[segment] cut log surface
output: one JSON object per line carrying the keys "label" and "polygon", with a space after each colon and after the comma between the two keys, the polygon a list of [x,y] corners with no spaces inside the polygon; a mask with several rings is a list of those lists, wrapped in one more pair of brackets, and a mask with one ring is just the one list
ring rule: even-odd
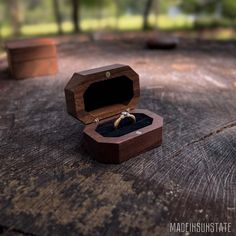
{"label": "cut log surface", "polygon": [[[68,42],[64,40],[59,46],[59,64],[60,72],[55,79],[47,77],[18,81],[13,80],[4,69],[6,63],[1,61],[0,85],[0,232],[9,235],[145,235],[172,235],[169,231],[169,222],[225,222],[232,223],[232,229],[235,233],[236,221],[236,51],[236,42],[197,41],[181,39],[178,49],[174,51],[151,51],[144,48],[145,40],[139,37],[116,40],[75,42],[76,38]],[[84,126],[67,114],[64,93],[64,87],[74,72],[115,63],[128,64],[140,75],[141,95],[138,108],[147,109],[156,113],[164,118],[163,145],[119,165],[108,165],[99,163],[91,159],[82,144],[82,133]]]}

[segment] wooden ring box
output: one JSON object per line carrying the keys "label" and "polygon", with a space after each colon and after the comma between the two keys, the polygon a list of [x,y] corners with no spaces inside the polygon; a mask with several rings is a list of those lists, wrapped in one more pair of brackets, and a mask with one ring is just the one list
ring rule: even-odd
{"label": "wooden ring box", "polygon": [[[163,118],[150,111],[142,109],[135,109],[140,96],[139,76],[133,69],[126,65],[115,64],[110,66],[74,73],[71,79],[65,87],[65,95],[68,113],[85,124],[84,135],[84,142],[88,150],[97,161],[105,163],[120,163],[151,149],[159,146],[162,142],[162,134]],[[127,110],[136,117],[136,123],[130,122],[128,118],[123,120],[119,128],[115,129],[113,126],[114,121],[119,117],[121,112]]]}
{"label": "wooden ring box", "polygon": [[53,39],[47,38],[35,38],[33,39],[24,39],[9,41],[6,43],[6,47],[9,67],[11,73],[15,79],[22,79],[36,77],[41,76],[54,75],[58,72],[57,55],[56,43]]}

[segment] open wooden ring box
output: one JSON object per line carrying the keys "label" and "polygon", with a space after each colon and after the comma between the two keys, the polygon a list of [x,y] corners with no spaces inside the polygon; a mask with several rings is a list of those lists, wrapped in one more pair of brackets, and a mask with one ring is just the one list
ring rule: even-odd
{"label": "open wooden ring box", "polygon": [[[65,87],[65,94],[68,113],[85,124],[84,135],[84,142],[88,150],[96,160],[105,163],[120,163],[149,150],[159,146],[162,142],[162,134],[163,118],[150,111],[142,109],[135,109],[139,99],[140,95],[139,75],[130,67],[126,65],[115,64],[110,66],[74,73],[71,79]],[[128,111],[135,116],[137,122],[131,122],[127,119],[123,119],[118,129],[114,128],[114,121],[119,117],[122,111]]]}

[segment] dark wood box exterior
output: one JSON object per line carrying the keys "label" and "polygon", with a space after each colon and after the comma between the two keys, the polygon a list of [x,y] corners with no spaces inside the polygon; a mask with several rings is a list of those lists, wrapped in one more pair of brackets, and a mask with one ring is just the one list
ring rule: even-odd
{"label": "dark wood box exterior", "polygon": [[[84,143],[93,158],[100,162],[118,164],[151,149],[155,148],[161,145],[162,141],[162,136],[163,118],[154,113],[143,109],[135,109],[140,95],[139,76],[133,69],[126,65],[115,64],[113,65],[86,71],[75,73],[65,88],[65,94],[68,113],[85,124],[84,135]],[[100,82],[120,78],[120,76],[124,76],[132,82],[132,93],[133,95],[131,99],[120,104],[113,104],[109,106],[105,106],[91,111],[87,111],[85,104],[86,103],[84,95],[90,87],[90,86]],[[141,113],[151,118],[153,122],[149,125],[121,136],[117,137],[107,137],[103,136],[96,131],[97,126],[106,122],[114,120],[119,117],[120,113],[128,109],[132,114]],[[120,95],[122,97],[122,90]]]}
{"label": "dark wood box exterior", "polygon": [[58,72],[57,57],[57,53],[56,44],[54,40],[45,38],[39,39],[30,39],[10,41],[6,42],[6,47],[8,59],[9,68],[11,73],[15,79],[23,79],[33,77],[43,76],[50,75],[54,75]]}

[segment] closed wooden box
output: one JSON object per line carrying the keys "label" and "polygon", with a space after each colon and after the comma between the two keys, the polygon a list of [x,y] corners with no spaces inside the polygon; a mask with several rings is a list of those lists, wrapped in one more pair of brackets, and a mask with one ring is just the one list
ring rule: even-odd
{"label": "closed wooden box", "polygon": [[[84,135],[84,141],[90,154],[97,160],[104,163],[120,163],[148,150],[158,147],[162,142],[162,133],[163,119],[158,115],[150,111],[142,109],[135,109],[139,99],[140,95],[139,76],[133,69],[126,65],[115,64],[110,66],[74,73],[71,79],[65,87],[65,95],[68,113],[85,124]],[[122,124],[119,128],[114,128],[114,122],[120,115],[122,111],[128,111],[136,117],[136,123],[124,119]]]}
{"label": "closed wooden box", "polygon": [[6,43],[6,47],[10,71],[14,78],[19,79],[42,76],[50,75],[54,75],[58,72],[57,59],[57,55],[56,44],[54,40],[46,38],[37,38],[33,39],[25,39],[21,40],[9,41]]}

